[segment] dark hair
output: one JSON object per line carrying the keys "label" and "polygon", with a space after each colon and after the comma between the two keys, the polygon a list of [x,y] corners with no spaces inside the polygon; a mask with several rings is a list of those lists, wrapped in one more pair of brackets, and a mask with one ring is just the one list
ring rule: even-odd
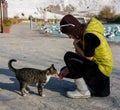
{"label": "dark hair", "polygon": [[73,16],[69,14],[67,15],[66,15],[62,18],[60,22],[60,27],[62,28],[60,28],[62,33],[69,34],[70,34],[77,38],[80,37],[83,32],[82,32],[84,28],[84,25],[80,23],[77,19],[78,18],[76,18]]}

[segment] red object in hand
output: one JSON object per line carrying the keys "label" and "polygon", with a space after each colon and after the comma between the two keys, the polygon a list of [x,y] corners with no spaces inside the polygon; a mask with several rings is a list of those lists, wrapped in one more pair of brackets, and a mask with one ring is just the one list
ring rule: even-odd
{"label": "red object in hand", "polygon": [[57,76],[59,76],[59,80],[62,80],[64,76],[65,77],[68,73],[66,72],[62,72],[64,73],[61,73]]}

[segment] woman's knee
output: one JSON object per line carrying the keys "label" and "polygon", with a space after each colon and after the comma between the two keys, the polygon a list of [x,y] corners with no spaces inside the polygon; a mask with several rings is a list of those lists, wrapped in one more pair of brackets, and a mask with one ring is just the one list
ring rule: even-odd
{"label": "woman's knee", "polygon": [[67,52],[66,52],[64,56],[64,60],[66,61],[71,58],[72,58],[75,53],[69,51]]}

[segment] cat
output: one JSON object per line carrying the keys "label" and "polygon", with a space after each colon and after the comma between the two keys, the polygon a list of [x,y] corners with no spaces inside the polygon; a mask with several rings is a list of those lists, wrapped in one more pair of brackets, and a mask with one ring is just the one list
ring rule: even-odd
{"label": "cat", "polygon": [[48,68],[44,70],[35,69],[33,68],[25,68],[17,69],[12,66],[12,62],[16,62],[18,60],[12,59],[10,61],[9,59],[8,65],[9,69],[15,73],[16,77],[17,81],[18,80],[20,87],[20,89],[22,96],[26,96],[27,93],[28,95],[28,91],[26,89],[27,85],[37,84],[38,82],[37,91],[38,89],[38,94],[41,96],[45,96],[43,93],[43,89],[45,85],[49,80],[51,76],[56,76],[58,79],[58,74],[56,69],[55,69],[54,64],[53,64]]}

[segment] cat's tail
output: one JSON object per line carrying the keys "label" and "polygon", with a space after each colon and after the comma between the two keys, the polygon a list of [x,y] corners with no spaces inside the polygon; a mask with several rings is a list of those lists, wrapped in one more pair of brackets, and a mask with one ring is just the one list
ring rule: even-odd
{"label": "cat's tail", "polygon": [[12,66],[12,62],[16,62],[18,60],[12,59],[10,61],[9,59],[8,65],[9,69],[14,72],[17,70]]}

